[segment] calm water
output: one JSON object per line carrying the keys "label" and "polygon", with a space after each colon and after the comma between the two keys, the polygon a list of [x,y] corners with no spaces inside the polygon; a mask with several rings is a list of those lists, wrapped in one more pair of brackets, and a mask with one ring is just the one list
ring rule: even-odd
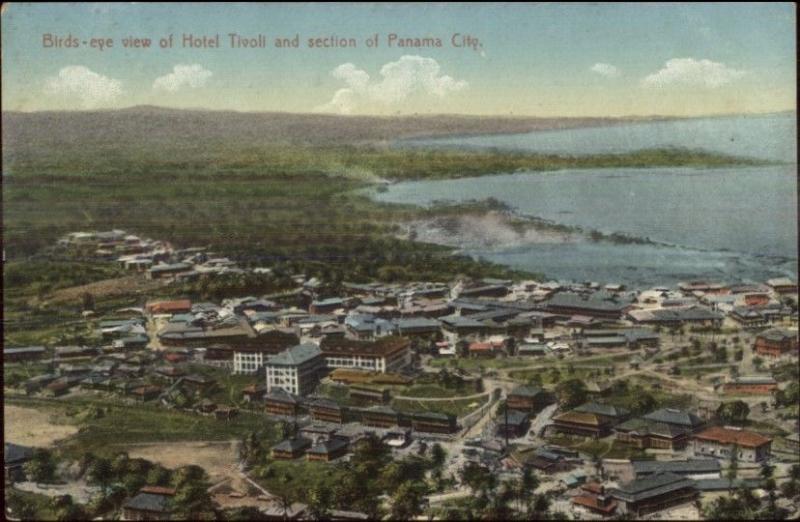
{"label": "calm water", "polygon": [[794,113],[782,113],[776,115],[705,118],[632,124],[606,127],[538,132],[522,134],[407,140],[401,143],[412,146],[441,147],[491,148],[539,152],[577,154],[615,153],[654,148],[677,147],[713,151],[732,155],[797,162],[797,146],[796,117]]}
{"label": "calm water", "polygon": [[[618,232],[653,240],[660,245],[620,245],[608,243],[534,244],[487,250],[467,250],[471,254],[511,266],[540,272],[564,280],[618,281],[637,285],[668,284],[694,277],[724,280],[759,280],[780,275],[797,276],[797,204],[796,165],[782,166],[710,169],[663,168],[647,169],[587,169],[394,184],[374,198],[384,201],[427,205],[440,200],[461,201],[493,197],[510,205],[521,213],[607,233]],[[705,149],[785,161],[796,161],[794,121],[785,115],[759,118],[730,118],[638,124],[629,126],[461,139],[431,140],[427,143],[565,152],[607,152],[657,146],[681,146],[690,142]]]}

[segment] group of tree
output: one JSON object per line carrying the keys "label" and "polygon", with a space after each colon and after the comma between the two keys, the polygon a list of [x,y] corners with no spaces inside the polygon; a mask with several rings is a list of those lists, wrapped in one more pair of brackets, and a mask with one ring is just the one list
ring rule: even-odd
{"label": "group of tree", "polygon": [[[446,452],[440,444],[433,444],[426,455],[409,455],[401,459],[393,459],[389,450],[376,436],[370,435],[358,442],[349,461],[328,466],[325,472],[310,480],[285,470],[280,470],[271,465],[266,447],[258,442],[259,436],[246,437],[241,446],[240,456],[245,463],[252,468],[252,476],[279,499],[281,505],[286,511],[296,502],[305,502],[312,517],[323,520],[334,509],[363,512],[373,519],[388,515],[393,519],[409,519],[424,513],[426,496],[445,483],[443,469],[446,459]],[[383,505],[388,501],[389,513],[384,512]]]}
{"label": "group of tree", "polygon": [[719,421],[725,424],[730,424],[739,426],[743,426],[747,421],[750,411],[750,409],[747,403],[741,400],[736,400],[731,402],[725,402],[720,404],[716,411],[716,416]]}
{"label": "group of tree", "polygon": [[440,513],[444,519],[464,519],[509,520],[517,519],[540,520],[567,519],[563,513],[550,511],[551,504],[550,497],[544,493],[534,493],[539,486],[539,480],[530,468],[524,468],[520,478],[498,480],[497,476],[481,465],[470,461],[461,471],[460,478],[463,485],[469,488],[472,494],[466,502],[458,508],[449,508]]}
{"label": "group of tree", "polygon": [[773,396],[776,407],[781,407],[795,405],[800,401],[800,384],[796,381],[789,383],[784,390],[777,389],[773,392]]}

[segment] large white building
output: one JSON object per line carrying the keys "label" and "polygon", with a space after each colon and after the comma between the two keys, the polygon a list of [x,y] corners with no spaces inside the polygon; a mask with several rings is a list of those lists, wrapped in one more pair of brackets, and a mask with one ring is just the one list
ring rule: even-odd
{"label": "large white building", "polygon": [[233,372],[237,374],[252,374],[257,372],[264,364],[270,355],[262,351],[253,351],[255,350],[242,351],[234,351],[233,362]]}
{"label": "large white building", "polygon": [[319,382],[320,374],[325,368],[325,361],[319,347],[310,343],[306,343],[295,346],[269,358],[265,363],[267,391],[269,393],[276,389],[281,389],[293,394],[303,396],[311,393]]}
{"label": "large white building", "polygon": [[407,339],[396,337],[385,337],[373,342],[362,342],[343,339],[336,339],[323,343],[322,350],[327,368],[336,368],[357,369],[384,373],[389,372],[397,372],[409,365],[411,361],[410,344]]}

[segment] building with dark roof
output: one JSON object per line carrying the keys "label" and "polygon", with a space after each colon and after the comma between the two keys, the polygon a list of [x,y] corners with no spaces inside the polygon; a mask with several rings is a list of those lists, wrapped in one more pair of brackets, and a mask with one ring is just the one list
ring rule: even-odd
{"label": "building with dark roof", "polygon": [[250,374],[258,372],[264,365],[270,356],[277,354],[299,343],[299,338],[292,328],[271,327],[259,331],[256,337],[250,342],[236,345],[233,349],[233,372],[239,374]]}
{"label": "building with dark roof", "polygon": [[348,441],[336,437],[321,441],[307,450],[306,453],[307,460],[312,461],[321,461],[328,462],[344,456],[348,450]]}
{"label": "building with dark roof", "polygon": [[675,307],[644,310],[633,310],[628,312],[628,316],[635,322],[643,324],[649,324],[665,326],[679,326],[685,324],[693,324],[709,326],[720,326],[725,316],[704,306],[695,305],[685,307]]}
{"label": "building with dark roof", "polygon": [[604,292],[598,292],[588,295],[569,292],[558,292],[550,297],[544,305],[546,311],[554,314],[577,315],[607,319],[619,319],[633,305],[631,300],[617,295]]}
{"label": "building with dark roof", "polygon": [[307,343],[297,345],[269,358],[265,364],[266,370],[266,383],[268,392],[279,388],[296,395],[304,396],[312,392],[319,382],[320,375],[325,365],[321,350],[314,344]]}
{"label": "building with dark roof", "polygon": [[631,462],[636,478],[642,478],[648,476],[667,472],[672,473],[690,478],[714,478],[718,477],[721,471],[721,466],[718,460],[714,459],[689,459],[687,460],[664,461],[656,460],[640,460]]}
{"label": "building with dark roof", "polygon": [[527,412],[534,415],[555,401],[553,394],[541,388],[529,386],[519,386],[510,392],[507,397],[507,406],[511,409]]}
{"label": "building with dark roof", "polygon": [[767,326],[781,319],[785,316],[791,313],[789,309],[780,303],[770,303],[760,306],[734,306],[730,313],[731,318],[747,328],[758,328]]}
{"label": "building with dark roof", "polygon": [[418,432],[450,434],[458,430],[456,416],[435,412],[419,412],[411,415],[411,426],[414,431]]}
{"label": "building with dark roof", "polygon": [[297,415],[299,411],[300,401],[298,397],[281,388],[277,388],[264,395],[265,410],[268,414],[287,416],[293,416]]}
{"label": "building with dark roof", "polygon": [[521,437],[525,435],[530,425],[530,418],[528,413],[521,411],[509,409],[507,413],[503,412],[499,413],[496,418],[497,430],[498,436],[513,438]]}
{"label": "building with dark roof", "polygon": [[773,357],[778,357],[788,354],[797,354],[798,348],[798,336],[797,332],[787,330],[778,328],[773,328],[757,334],[755,342],[755,350],[759,355]]}
{"label": "building with dark roof", "polygon": [[596,482],[590,482],[583,485],[579,494],[572,497],[571,501],[574,506],[585,509],[591,512],[605,517],[613,515],[617,507],[617,502],[607,494],[603,485]]}
{"label": "building with dark roof", "polygon": [[138,494],[123,504],[123,520],[169,520],[174,510],[174,497],[176,493],[175,489],[151,486],[147,486],[140,489]]}
{"label": "building with dark roof", "polygon": [[638,517],[657,512],[679,505],[693,502],[698,496],[694,481],[676,474],[667,472],[650,475],[641,479],[637,479],[610,490],[609,495],[618,502],[618,512],[622,515]]}
{"label": "building with dark roof", "polygon": [[308,410],[313,420],[341,424],[345,422],[345,413],[344,408],[334,401],[326,399],[315,399],[307,404]]}
{"label": "building with dark roof", "polygon": [[271,454],[273,459],[288,460],[292,460],[298,458],[304,454],[306,450],[310,448],[312,444],[310,440],[298,437],[296,438],[287,439],[272,447]]}
{"label": "building with dark roof", "polygon": [[620,424],[615,427],[616,440],[643,449],[651,448],[677,450],[685,448],[688,444],[691,433],[687,428],[643,418],[634,418]]}
{"label": "building with dark roof", "polygon": [[364,408],[354,410],[359,414],[361,419],[361,423],[367,426],[383,428],[389,428],[397,425],[399,417],[397,412],[388,406],[372,406],[374,407]]}
{"label": "building with dark roof", "polygon": [[553,429],[562,433],[599,438],[604,437],[611,433],[611,428],[616,424],[625,420],[629,413],[627,410],[610,405],[591,402],[582,405],[570,411],[558,415],[553,418]]}
{"label": "building with dark roof", "polygon": [[654,411],[643,416],[644,419],[656,422],[667,424],[686,429],[690,433],[696,432],[704,426],[705,422],[693,413],[672,408],[663,408]]}
{"label": "building with dark roof", "polygon": [[8,483],[24,479],[23,467],[33,456],[34,452],[33,448],[28,447],[6,442],[4,445],[4,473],[5,479]]}

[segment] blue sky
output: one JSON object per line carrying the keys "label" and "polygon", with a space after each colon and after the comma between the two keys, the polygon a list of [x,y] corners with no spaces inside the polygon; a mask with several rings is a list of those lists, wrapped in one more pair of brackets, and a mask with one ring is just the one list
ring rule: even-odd
{"label": "blue sky", "polygon": [[[68,4],[5,4],[3,13],[2,36],[3,109],[21,110],[111,108],[141,104],[243,110],[324,111],[356,114],[435,113],[601,116],[665,114],[690,115],[795,109],[795,9],[793,4],[686,4],[479,4],[283,4]],[[157,40],[172,33],[178,41],[183,33],[221,35],[221,49],[158,48]],[[43,33],[75,37],[81,42],[100,37],[114,38],[114,48],[102,51],[81,45],[76,49],[43,49]],[[388,48],[386,38],[391,32],[407,38],[439,37],[442,48]],[[307,38],[332,36],[356,38],[357,49],[308,49]],[[267,35],[267,49],[229,49],[226,35],[232,31],[246,36]],[[483,46],[478,50],[451,47],[450,38],[455,33],[477,37]],[[152,37],[155,46],[147,51],[122,48],[123,37]],[[299,49],[275,49],[274,37],[301,35]],[[366,48],[364,40],[377,32],[380,37],[378,48]]]}

